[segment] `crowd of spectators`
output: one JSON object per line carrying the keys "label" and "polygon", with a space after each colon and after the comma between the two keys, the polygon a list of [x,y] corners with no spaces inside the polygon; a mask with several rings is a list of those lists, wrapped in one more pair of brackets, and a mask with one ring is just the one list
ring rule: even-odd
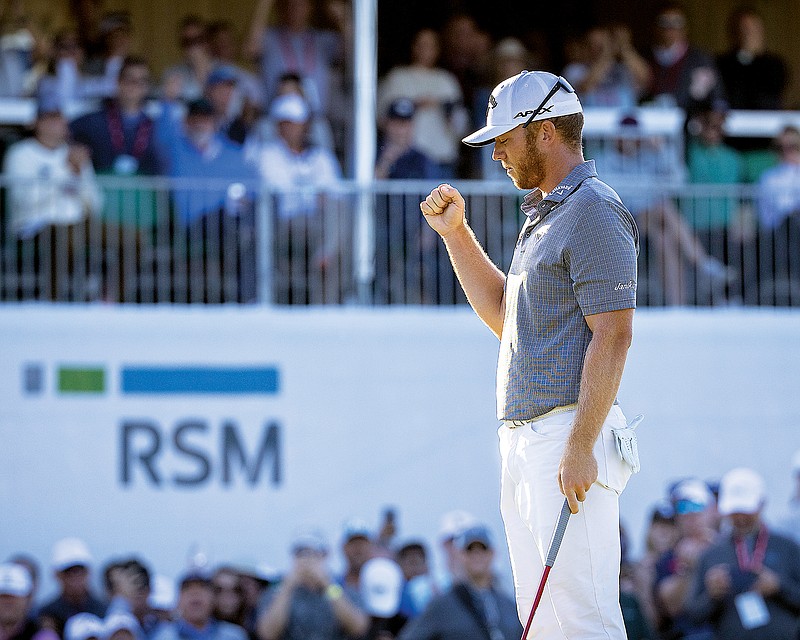
{"label": "crowd of spectators", "polygon": [[[387,510],[377,531],[360,518],[346,520],[336,550],[318,527],[298,526],[291,539],[288,569],[278,572],[276,559],[255,565],[224,561],[212,567],[203,552],[191,553],[184,571],[174,580],[159,573],[140,556],[109,559],[99,577],[90,551],[81,538],[63,538],[54,544],[48,566],[57,581],[57,594],[40,594],[41,569],[38,560],[21,552],[0,563],[0,636],[4,640],[193,640],[361,639],[366,640],[511,640],[520,637],[521,627],[510,584],[496,570],[497,553],[504,553],[487,528],[466,511],[452,511],[442,515],[437,540],[400,536],[394,510]],[[620,527],[623,548],[620,576],[622,610],[630,640],[798,640],[800,628],[800,450],[792,459],[793,492],[789,506],[769,523],[763,516],[768,497],[764,480],[753,468],[735,467],[713,482],[690,476],[669,484],[662,499],[654,503],[646,525],[644,549],[637,559],[631,555],[629,535]],[[333,570],[336,551],[341,559],[340,570]]]}
{"label": "crowd of spectators", "polygon": [[[10,144],[3,161],[4,174],[14,177],[4,215],[21,266],[27,259],[45,271],[60,247],[72,266],[85,261],[82,254],[56,245],[58,236],[72,237],[87,218],[102,220],[103,232],[92,234],[104,254],[102,287],[76,293],[55,277],[39,277],[33,297],[82,299],[131,300],[125,293],[153,260],[154,222],[167,218],[171,233],[201,246],[199,259],[190,247],[172,257],[171,272],[200,273],[205,292],[224,266],[236,262],[236,302],[255,298],[253,190],[264,186],[275,194],[275,301],[293,303],[344,302],[348,296],[337,284],[352,266],[353,206],[336,188],[353,166],[352,52],[354,35],[350,5],[342,0],[256,0],[249,29],[238,35],[232,24],[191,15],[181,18],[176,35],[182,55],[156,78],[148,59],[133,51],[135,25],[125,11],[87,12],[74,2],[74,25],[45,34],[26,15],[24,0],[6,0],[0,18],[0,96],[34,96],[38,105],[33,138]],[[686,11],[679,3],[667,2],[657,11],[648,50],[637,50],[629,24],[597,24],[565,41],[563,56],[548,55],[538,43],[488,34],[469,14],[455,13],[438,29],[426,25],[411,37],[407,61],[394,65],[379,79],[377,99],[378,150],[374,177],[379,180],[507,179],[488,149],[470,150],[459,142],[468,129],[482,125],[489,92],[497,82],[526,68],[542,68],[564,58],[560,73],[576,88],[585,107],[614,107],[621,112],[617,135],[585,149],[607,181],[622,192],[636,184],[640,195],[626,198],[641,225],[647,266],[665,304],[714,303],[738,299],[730,292],[751,275],[741,271],[742,254],[756,254],[783,267],[798,241],[797,154],[790,150],[797,131],[786,128],[774,141],[726,139],[723,126],[728,109],[783,109],[790,70],[784,59],[770,51],[761,14],[749,7],[730,12],[730,48],[716,57],[690,42]],[[202,186],[175,190],[168,210],[146,189],[131,184],[99,190],[94,176],[164,176],[201,179]],[[686,130],[668,140],[638,126],[636,110],[643,104],[684,109]],[[710,197],[681,200],[678,190],[689,183],[759,184],[757,203]],[[411,223],[402,236],[400,251],[377,236],[377,256],[393,252],[404,260],[419,260],[425,233]],[[68,135],[57,143],[43,143],[41,133],[48,118],[68,122]],[[115,268],[108,247],[132,245],[135,265]],[[376,207],[376,230],[395,222],[381,219],[390,207]],[[797,274],[787,267],[784,279],[799,286]],[[67,207],[47,205],[62,193]],[[697,296],[698,283],[709,292],[705,300]],[[376,290],[376,298],[400,300]]]}

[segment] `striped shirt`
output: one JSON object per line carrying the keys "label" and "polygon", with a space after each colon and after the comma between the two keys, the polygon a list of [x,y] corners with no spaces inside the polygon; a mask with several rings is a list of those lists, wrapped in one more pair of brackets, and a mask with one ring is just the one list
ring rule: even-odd
{"label": "striped shirt", "polygon": [[536,418],[555,408],[577,402],[584,358],[592,334],[583,316],[636,307],[638,233],[634,220],[615,192],[598,178],[593,161],[586,161],[576,166],[554,190],[545,197],[538,188],[526,195],[522,207],[527,219],[520,233],[505,285],[505,315],[497,369],[497,410],[499,420],[523,420]]}

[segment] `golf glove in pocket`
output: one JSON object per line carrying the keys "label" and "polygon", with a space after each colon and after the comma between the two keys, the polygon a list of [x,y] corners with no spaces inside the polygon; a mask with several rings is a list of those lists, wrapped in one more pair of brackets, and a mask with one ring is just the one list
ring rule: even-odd
{"label": "golf glove in pocket", "polygon": [[625,427],[613,428],[612,431],[615,439],[617,450],[621,458],[630,466],[632,473],[636,473],[640,471],[640,465],[637,442],[637,438],[635,430],[638,425],[643,419],[643,415],[638,415],[629,422]]}

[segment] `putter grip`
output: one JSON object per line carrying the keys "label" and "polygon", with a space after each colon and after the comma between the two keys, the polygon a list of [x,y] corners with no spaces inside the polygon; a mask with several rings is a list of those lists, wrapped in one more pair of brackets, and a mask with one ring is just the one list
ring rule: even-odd
{"label": "putter grip", "polygon": [[548,553],[545,566],[552,567],[554,563],[564,535],[571,513],[569,506],[568,501],[565,499],[553,536]]}

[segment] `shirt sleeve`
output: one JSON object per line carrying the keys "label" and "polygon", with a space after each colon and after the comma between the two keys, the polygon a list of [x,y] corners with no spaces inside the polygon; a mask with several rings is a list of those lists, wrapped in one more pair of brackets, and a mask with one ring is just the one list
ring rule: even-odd
{"label": "shirt sleeve", "polygon": [[576,298],[584,316],[636,307],[638,232],[633,218],[623,205],[609,200],[603,200],[589,206],[579,218],[568,241],[566,256]]}

